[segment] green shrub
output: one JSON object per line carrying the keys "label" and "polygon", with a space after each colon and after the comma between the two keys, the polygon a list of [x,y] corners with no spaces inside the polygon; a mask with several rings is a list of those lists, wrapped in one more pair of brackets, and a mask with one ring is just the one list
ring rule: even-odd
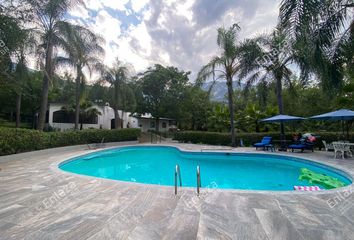
{"label": "green shrub", "polygon": [[[218,145],[231,146],[231,137],[229,133],[202,132],[192,131],[175,132],[174,139],[183,143],[188,143]],[[280,140],[280,132],[273,132],[269,133],[236,133],[236,141],[239,146],[240,140],[242,138],[244,146],[251,146],[255,143],[260,142],[264,136],[271,136],[273,140],[278,141]],[[343,139],[342,133],[332,132],[324,132],[320,133],[315,134],[320,136],[314,147],[322,148],[323,147],[321,139],[329,142],[331,142]],[[293,140],[293,133],[286,133],[285,136],[287,140]],[[354,133],[349,133],[349,139],[352,143],[354,140]]]}
{"label": "green shrub", "polygon": [[4,155],[49,148],[66,146],[101,142],[104,137],[104,142],[113,142],[137,140],[140,134],[140,129],[115,129],[111,130],[93,129],[78,131],[56,132],[41,132],[36,130],[9,128],[0,128],[0,155]]}

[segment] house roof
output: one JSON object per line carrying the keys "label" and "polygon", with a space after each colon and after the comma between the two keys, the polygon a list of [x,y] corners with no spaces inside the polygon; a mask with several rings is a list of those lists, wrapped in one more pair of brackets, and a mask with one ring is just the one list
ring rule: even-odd
{"label": "house roof", "polygon": [[[147,113],[141,114],[141,115],[137,113],[133,113],[132,115],[131,113],[131,116],[139,119],[157,119],[150,114],[151,113]],[[174,120],[176,119],[161,117],[158,119],[163,120]]]}
{"label": "house roof", "polygon": [[[66,103],[60,102],[56,102],[52,101],[54,102],[48,102],[48,105],[52,105],[50,104],[55,105],[63,105],[63,106],[68,104]],[[103,107],[108,106],[104,103],[99,103],[93,102],[91,103],[95,106]]]}

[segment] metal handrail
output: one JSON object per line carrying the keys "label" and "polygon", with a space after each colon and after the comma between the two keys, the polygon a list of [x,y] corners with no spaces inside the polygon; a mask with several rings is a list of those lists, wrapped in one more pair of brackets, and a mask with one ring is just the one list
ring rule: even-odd
{"label": "metal handrail", "polygon": [[198,164],[196,173],[197,175],[197,194],[199,197],[201,185],[200,171],[200,168]]}
{"label": "metal handrail", "polygon": [[177,164],[175,168],[175,195],[177,195],[177,181],[178,181],[177,177],[179,176],[179,178],[180,188],[182,185],[182,181],[180,172],[180,168],[178,164]]}

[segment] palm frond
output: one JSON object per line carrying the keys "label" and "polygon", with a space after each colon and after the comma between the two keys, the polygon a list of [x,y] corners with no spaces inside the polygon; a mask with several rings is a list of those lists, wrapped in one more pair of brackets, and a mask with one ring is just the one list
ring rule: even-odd
{"label": "palm frond", "polygon": [[298,38],[298,34],[303,27],[311,28],[314,22],[317,22],[320,18],[320,14],[325,8],[325,1],[319,0],[282,0],[280,5],[279,18],[281,26],[286,32],[290,38],[290,39],[294,39]]}
{"label": "palm frond", "polygon": [[250,74],[262,68],[263,57],[265,54],[259,44],[258,39],[247,39],[243,42],[242,42],[238,48],[239,56],[239,63],[240,67],[239,76],[240,80],[244,79],[245,78]]}
{"label": "palm frond", "polygon": [[224,66],[225,62],[225,58],[224,57],[220,57],[216,56],[212,58],[212,59],[209,63],[202,67],[202,68],[198,73],[195,85],[197,86],[201,86],[208,78],[213,77],[213,81],[215,81],[215,77],[217,72],[219,73],[219,77],[226,75],[226,71],[221,68]]}

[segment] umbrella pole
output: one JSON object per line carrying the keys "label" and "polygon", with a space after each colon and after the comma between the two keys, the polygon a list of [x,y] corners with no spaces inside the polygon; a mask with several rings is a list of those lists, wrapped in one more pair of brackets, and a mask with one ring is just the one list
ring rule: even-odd
{"label": "umbrella pole", "polygon": [[284,124],[283,122],[280,123],[281,131],[281,137],[280,141],[281,139],[281,143],[280,146],[281,144],[281,149],[282,151],[286,151],[285,141]]}
{"label": "umbrella pole", "polygon": [[342,120],[342,135],[343,139],[345,139],[345,135],[344,130],[345,132],[344,127],[344,120]]}

